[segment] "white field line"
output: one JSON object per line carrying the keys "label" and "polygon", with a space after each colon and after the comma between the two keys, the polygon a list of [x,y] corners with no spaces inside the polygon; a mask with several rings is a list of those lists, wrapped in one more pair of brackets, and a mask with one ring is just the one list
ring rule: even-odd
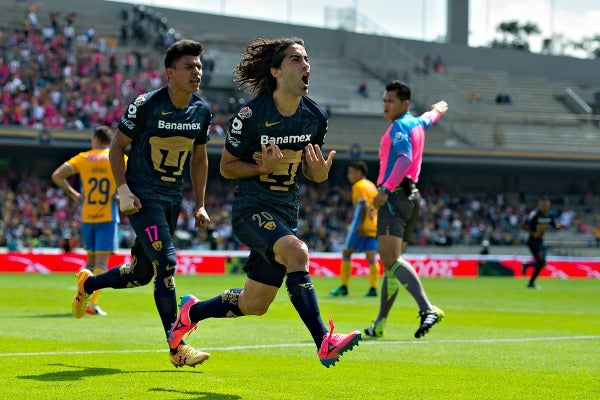
{"label": "white field line", "polygon": [[[486,344],[495,343],[511,343],[528,342],[551,341],[580,340],[596,340],[600,339],[600,335],[590,335],[586,336],[561,336],[557,337],[517,338],[481,339],[464,339],[430,340],[421,341],[411,340],[397,341],[375,340],[362,340],[359,345],[418,345],[423,344],[430,345],[435,344],[458,343]],[[86,351],[35,352],[11,353],[0,353],[0,357],[47,356],[81,355],[98,354],[140,353],[161,353],[167,351],[164,349],[133,349],[129,350],[108,350]],[[263,349],[303,347],[313,346],[312,344],[304,343],[282,343],[282,344],[238,346],[203,348],[204,351],[233,351]]]}

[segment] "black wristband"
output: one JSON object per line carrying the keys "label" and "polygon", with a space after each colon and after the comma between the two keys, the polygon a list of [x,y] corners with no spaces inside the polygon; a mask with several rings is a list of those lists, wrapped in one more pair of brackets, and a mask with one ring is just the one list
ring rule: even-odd
{"label": "black wristband", "polygon": [[378,191],[382,192],[388,195],[392,194],[391,193],[391,191],[385,187],[383,186],[379,186],[378,189]]}

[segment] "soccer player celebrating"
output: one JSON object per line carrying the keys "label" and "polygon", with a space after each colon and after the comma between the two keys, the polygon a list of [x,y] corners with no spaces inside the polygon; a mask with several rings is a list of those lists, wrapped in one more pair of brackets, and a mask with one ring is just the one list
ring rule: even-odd
{"label": "soccer player celebrating", "polygon": [[237,82],[255,95],[231,120],[220,165],[220,171],[225,178],[237,180],[232,211],[232,226],[237,238],[251,249],[244,269],[248,276],[243,288],[231,288],[211,299],[200,301],[192,295],[182,297],[179,316],[170,334],[169,341],[171,348],[177,347],[185,334],[195,329],[198,322],[210,317],[217,318],[265,314],[285,279],[289,298],[311,335],[317,348],[320,361],[326,368],[336,363],[342,353],[353,348],[361,338],[359,330],[348,334],[333,334],[334,325],[330,318],[330,332],[321,319],[316,293],[310,277],[308,248],[296,235],[299,204],[299,189],[295,179],[300,167],[308,180],[321,183],[327,179],[335,151],[331,151],[325,159],[321,150],[327,129],[328,117],[325,110],[308,97],[310,65],[303,40],[298,38],[284,38],[272,40],[259,38],[250,42],[234,72]]}
{"label": "soccer player celebrating", "polygon": [[[172,44],[166,51],[164,62],[168,79],[168,85],[137,97],[126,109],[110,147],[110,162],[117,185],[121,211],[128,216],[137,236],[131,252],[133,262],[92,277],[87,269],[77,273],[78,291],[71,305],[75,318],[82,317],[88,296],[101,288],[130,288],[146,285],[154,278],[154,299],[166,336],[177,317],[177,305],[174,276],[178,264],[172,238],[182,203],[183,173],[189,157],[191,181],[196,201],[195,212],[196,228],[206,228],[210,221],[204,206],[208,164],[206,146],[211,115],[210,106],[197,94],[202,76],[202,65],[200,59],[203,49],[200,43],[190,40],[181,40]],[[170,360],[176,367],[198,365],[210,356],[181,342],[170,349]],[[130,146],[129,158],[125,171],[124,154],[126,146]]]}

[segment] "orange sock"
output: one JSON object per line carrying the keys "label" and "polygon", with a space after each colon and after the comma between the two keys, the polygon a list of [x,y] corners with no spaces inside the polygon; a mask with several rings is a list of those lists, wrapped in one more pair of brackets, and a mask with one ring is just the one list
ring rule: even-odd
{"label": "orange sock", "polygon": [[343,260],[341,264],[340,276],[341,282],[343,286],[348,286],[351,270],[351,261],[349,260]]}

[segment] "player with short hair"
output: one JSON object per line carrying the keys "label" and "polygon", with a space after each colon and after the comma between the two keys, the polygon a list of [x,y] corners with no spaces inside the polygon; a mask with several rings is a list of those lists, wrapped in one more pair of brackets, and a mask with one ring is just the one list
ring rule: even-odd
{"label": "player with short hair", "polygon": [[440,119],[449,106],[443,100],[432,105],[430,110],[417,117],[413,116],[409,111],[411,92],[410,88],[402,82],[394,81],[387,84],[383,97],[383,116],[391,123],[381,139],[379,152],[380,166],[379,175],[377,181],[378,193],[373,200],[373,205],[378,208],[377,234],[380,259],[385,269],[380,298],[380,307],[378,315],[373,325],[365,329],[366,334],[373,337],[382,337],[388,315],[398,294],[400,282],[415,300],[419,308],[420,324],[414,335],[418,339],[425,335],[433,325],[440,322],[444,316],[444,312],[429,301],[421,282],[414,268],[402,255],[407,243],[412,240],[414,227],[419,214],[420,196],[417,186],[421,169],[425,138],[425,130]]}
{"label": "player with short hair", "polygon": [[341,286],[329,292],[334,296],[348,296],[348,285],[352,267],[351,260],[352,254],[356,252],[365,252],[369,267],[369,289],[364,297],[377,297],[377,281],[380,269],[377,259],[377,240],[376,236],[377,220],[377,211],[372,205],[372,200],[377,194],[377,186],[366,177],[368,170],[365,161],[354,160],[350,162],[347,171],[347,177],[352,186],[351,200],[354,206],[353,218],[348,230],[342,254],[342,261],[340,269]]}
{"label": "player with short hair", "polygon": [[[109,257],[118,247],[118,231],[119,215],[116,197],[117,186],[110,166],[109,153],[109,148],[113,135],[110,127],[102,125],[95,128],[91,141],[91,149],[80,153],[66,161],[53,172],[51,177],[54,183],[65,192],[67,196],[76,202],[81,202],[81,228],[82,242],[87,255],[85,268],[96,275],[106,271]],[[90,314],[106,316],[106,312],[98,305],[98,297],[101,291],[97,290],[90,298],[86,305],[85,311]],[[66,179],[74,175],[79,175],[81,191],[76,190]],[[126,154],[123,159],[128,160]]]}
{"label": "player with short hair", "polygon": [[[184,39],[173,43],[166,51],[164,61],[168,82],[166,86],[139,96],[129,104],[122,117],[110,148],[110,162],[117,183],[121,211],[128,216],[137,237],[131,250],[132,262],[110,270],[100,275],[92,276],[84,270],[77,274],[78,291],[72,303],[73,313],[76,318],[81,317],[84,303],[89,295],[102,288],[131,288],[146,285],[154,278],[154,299],[166,337],[177,316],[177,305],[174,276],[177,266],[176,252],[172,239],[181,208],[183,185],[183,174],[188,163],[192,186],[196,202],[195,209],[196,228],[206,228],[210,221],[204,205],[208,165],[206,144],[209,139],[208,129],[211,119],[211,107],[198,93],[202,75],[202,65],[200,57],[203,51],[202,45],[196,41]],[[193,348],[182,342],[170,348],[170,361],[177,367],[198,365],[208,359],[209,354]],[[126,146],[130,146],[129,157],[126,170],[123,157]]]}
{"label": "player with short hair", "polygon": [[548,196],[543,195],[539,198],[537,208],[531,211],[524,222],[523,227],[529,234],[527,242],[527,245],[532,255],[533,259],[522,264],[522,275],[525,276],[528,268],[533,267],[534,270],[527,284],[527,288],[537,289],[541,288],[535,282],[541,271],[546,265],[546,259],[547,249],[544,243],[543,237],[546,231],[550,226],[557,230],[563,229],[563,225],[557,222],[552,214],[550,214],[551,202]]}
{"label": "player with short hair", "polygon": [[311,71],[308,56],[302,39],[296,38],[265,39],[258,38],[251,41],[244,51],[242,59],[234,72],[238,83],[255,95],[231,119],[220,165],[221,174],[228,179],[236,179],[232,215],[232,226],[237,238],[251,249],[244,268],[248,276],[243,288],[232,288],[208,300],[200,301],[192,295],[182,297],[179,315],[169,337],[171,347],[177,346],[185,334],[195,329],[198,322],[208,318],[236,317],[265,314],[285,280],[290,300],[313,338],[321,363],[327,367],[335,364],[342,353],[353,348],[361,338],[359,330],[348,334],[333,334],[334,325],[330,318],[330,332],[325,326],[321,318],[315,289],[309,274],[309,255],[307,245],[296,236],[299,206],[299,189],[296,180],[300,168],[307,179],[316,182],[324,182],[328,177],[335,151],[331,151],[325,159],[321,150],[327,130],[328,118],[326,111],[307,96]]}

